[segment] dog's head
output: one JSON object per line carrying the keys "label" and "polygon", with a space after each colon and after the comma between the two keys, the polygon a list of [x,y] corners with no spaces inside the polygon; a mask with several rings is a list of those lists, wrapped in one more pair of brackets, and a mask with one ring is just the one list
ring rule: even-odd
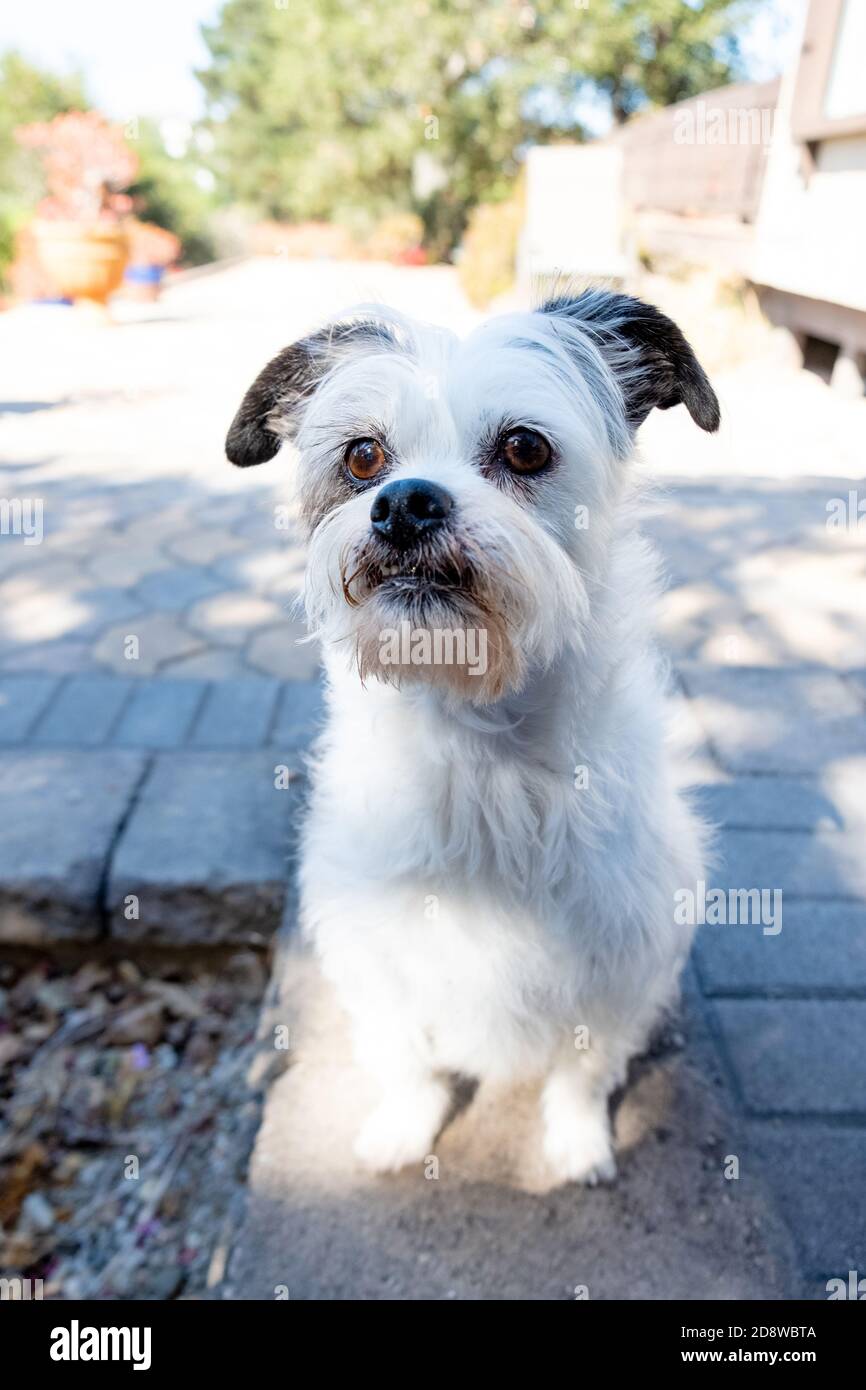
{"label": "dog's head", "polygon": [[720,423],[716,395],[678,327],[656,309],[624,295],[597,290],[549,301],[536,312],[492,318],[462,343],[447,332],[411,323],[385,310],[361,311],[279,352],[250,387],[229,430],[226,448],[230,461],[244,467],[273,458],[285,439],[296,438],[301,458],[300,498],[310,537],[306,598],[308,618],[326,643],[342,643],[361,673],[392,682],[423,681],[483,704],[521,687],[529,671],[550,666],[566,643],[581,647],[590,618],[593,580],[601,579],[634,432],[652,408],[684,403],[698,426],[712,432]]}

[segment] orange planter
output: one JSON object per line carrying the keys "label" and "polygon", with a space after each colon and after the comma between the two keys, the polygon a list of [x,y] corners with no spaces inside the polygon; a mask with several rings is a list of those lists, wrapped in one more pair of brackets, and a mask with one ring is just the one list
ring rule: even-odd
{"label": "orange planter", "polygon": [[59,294],[67,298],[88,300],[103,304],[121,283],[128,256],[126,234],[118,223],[59,221],[47,220],[34,221],[33,230],[38,257]]}

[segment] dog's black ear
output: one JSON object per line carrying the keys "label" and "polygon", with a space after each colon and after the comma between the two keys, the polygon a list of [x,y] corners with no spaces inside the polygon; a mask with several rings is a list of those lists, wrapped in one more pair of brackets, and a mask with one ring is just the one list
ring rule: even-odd
{"label": "dog's black ear", "polygon": [[634,430],[642,423],[653,408],[667,409],[683,402],[697,426],[708,432],[717,431],[720,421],[719,403],[711,384],[678,326],[658,309],[631,296],[594,288],[574,297],[563,296],[548,301],[541,306],[541,312],[565,319],[568,323],[588,333],[602,351],[616,375],[625,400],[628,422]]}
{"label": "dog's black ear", "polygon": [[[277,454],[285,438],[291,435],[291,422],[300,404],[313,388],[312,360],[303,341],[283,349],[268,363],[247,391],[228,431],[225,448],[230,461],[241,468],[269,461]],[[280,418],[279,433],[273,427],[278,410]]]}
{"label": "dog's black ear", "polygon": [[241,468],[267,462],[276,455],[284,441],[293,437],[300,422],[301,409],[329,369],[335,364],[342,352],[363,342],[387,337],[387,330],[375,322],[359,321],[329,326],[285,348],[268,363],[247,391],[228,431],[225,448],[230,461]]}

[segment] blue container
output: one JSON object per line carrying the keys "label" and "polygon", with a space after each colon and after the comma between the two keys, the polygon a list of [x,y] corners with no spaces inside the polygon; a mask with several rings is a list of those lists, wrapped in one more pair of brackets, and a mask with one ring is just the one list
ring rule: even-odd
{"label": "blue container", "polygon": [[124,276],[126,282],[133,284],[159,286],[164,278],[165,270],[163,265],[134,264],[127,267]]}

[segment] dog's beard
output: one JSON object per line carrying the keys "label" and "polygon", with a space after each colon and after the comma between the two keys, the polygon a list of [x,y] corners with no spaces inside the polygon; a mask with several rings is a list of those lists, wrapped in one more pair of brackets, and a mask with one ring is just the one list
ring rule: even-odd
{"label": "dog's beard", "polygon": [[489,513],[400,556],[371,533],[365,516],[360,540],[352,523],[351,508],[341,508],[326,519],[313,535],[308,563],[306,602],[309,621],[325,643],[343,645],[363,679],[374,678],[395,686],[424,685],[477,704],[488,704],[522,687],[531,668],[548,666],[566,642],[580,647],[587,606],[585,589],[574,566],[551,536],[516,507],[505,528]]}
{"label": "dog's beard", "polygon": [[481,569],[482,557],[453,539],[398,558],[374,540],[350,552],[341,566],[341,585],[346,603],[354,612],[353,632],[356,664],[362,679],[373,677],[398,687],[412,682],[442,688],[464,699],[487,704],[521,681],[520,653],[510,638],[512,625],[489,573]]}

